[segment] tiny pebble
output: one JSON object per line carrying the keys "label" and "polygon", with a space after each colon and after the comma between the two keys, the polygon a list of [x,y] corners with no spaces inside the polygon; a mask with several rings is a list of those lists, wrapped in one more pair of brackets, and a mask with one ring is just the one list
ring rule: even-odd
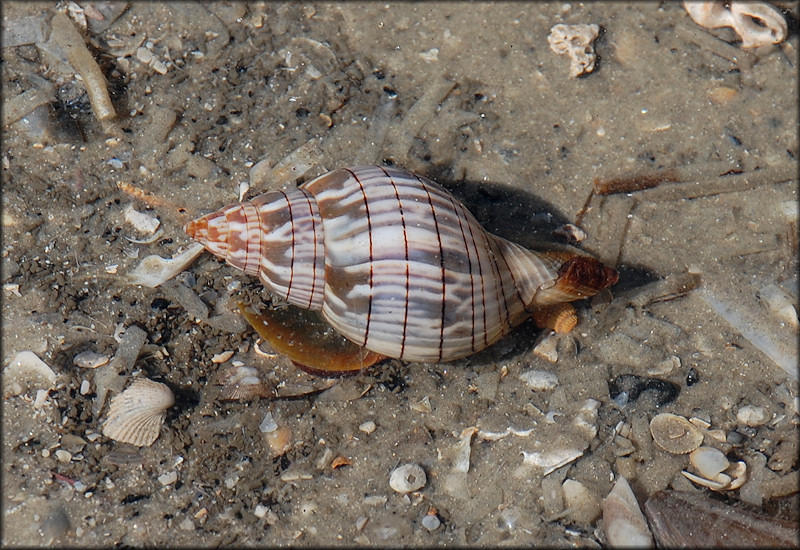
{"label": "tiny pebble", "polygon": [[422,524],[427,530],[432,532],[439,528],[441,522],[436,514],[426,514],[422,520]]}
{"label": "tiny pebble", "polygon": [[366,525],[369,519],[365,516],[359,516],[361,517],[357,518],[355,526],[356,526],[357,531],[361,531]]}
{"label": "tiny pebble", "polygon": [[66,463],[70,462],[72,458],[72,454],[62,449],[60,449],[55,451],[55,458],[61,462]]}
{"label": "tiny pebble", "polygon": [[558,380],[557,375],[549,371],[541,370],[530,370],[520,374],[519,377],[532,391],[539,391],[550,390],[554,388],[558,385]]}
{"label": "tiny pebble", "polygon": [[236,486],[239,481],[240,478],[236,475],[232,475],[224,480],[224,484],[226,488],[231,489],[232,489]]}
{"label": "tiny pebble", "polygon": [[740,408],[737,413],[737,420],[746,425],[752,427],[756,427],[764,424],[769,420],[769,416],[765,408],[748,405]]}
{"label": "tiny pebble", "polygon": [[173,470],[173,471],[165,473],[159,476],[158,480],[162,485],[167,486],[176,482],[178,478],[178,472]]}
{"label": "tiny pebble", "polygon": [[195,525],[191,518],[186,518],[179,524],[179,528],[186,531],[194,531],[195,529]]}
{"label": "tiny pebble", "polygon": [[36,397],[33,404],[34,408],[41,408],[45,403],[49,394],[49,391],[44,389],[37,389]]}
{"label": "tiny pebble", "polygon": [[83,380],[80,387],[80,395],[84,395],[88,394],[91,390],[91,385],[89,381],[87,380]]}
{"label": "tiny pebble", "polygon": [[360,425],[359,426],[359,430],[367,434],[371,434],[375,431],[377,427],[375,422],[370,420],[365,422]]}
{"label": "tiny pebble", "polygon": [[257,518],[262,519],[262,518],[266,517],[269,508],[261,504],[257,504],[254,510],[254,514]]}
{"label": "tiny pebble", "polygon": [[390,488],[399,493],[406,493],[418,490],[425,486],[427,479],[425,472],[421,466],[417,464],[403,464],[392,471],[389,481]]}
{"label": "tiny pebble", "polygon": [[234,353],[232,350],[228,350],[215,355],[210,359],[214,363],[223,363],[227,361],[232,357]]}
{"label": "tiny pebble", "polygon": [[546,331],[537,339],[533,351],[535,356],[543,359],[554,364],[558,361],[558,352],[557,348],[559,339],[557,334]]}

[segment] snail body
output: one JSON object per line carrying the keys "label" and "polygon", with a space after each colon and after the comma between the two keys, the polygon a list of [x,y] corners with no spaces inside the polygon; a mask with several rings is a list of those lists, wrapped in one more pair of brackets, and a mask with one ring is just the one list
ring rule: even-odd
{"label": "snail body", "polygon": [[188,223],[185,231],[219,258],[259,279],[269,288],[295,306],[318,311],[329,324],[350,341],[375,353],[410,361],[445,361],[467,356],[491,345],[538,309],[590,296],[617,282],[617,273],[591,257],[561,252],[534,252],[487,232],[458,200],[433,181],[394,167],[366,166],[334,170],[291,190],[266,193],[246,202],[230,205]]}

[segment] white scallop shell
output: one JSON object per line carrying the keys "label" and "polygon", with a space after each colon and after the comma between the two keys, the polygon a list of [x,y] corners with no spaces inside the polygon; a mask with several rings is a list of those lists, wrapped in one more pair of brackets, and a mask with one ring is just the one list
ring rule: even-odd
{"label": "white scallop shell", "polygon": [[124,391],[112,399],[107,418],[102,427],[102,433],[113,440],[138,446],[150,446],[159,437],[161,425],[165,419],[166,411],[174,402],[173,392],[166,385],[144,378],[140,378],[135,381]]}

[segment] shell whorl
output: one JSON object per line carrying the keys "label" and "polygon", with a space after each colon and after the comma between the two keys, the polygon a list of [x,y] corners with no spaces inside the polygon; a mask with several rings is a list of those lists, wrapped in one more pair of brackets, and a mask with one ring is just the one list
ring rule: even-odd
{"label": "shell whorl", "polygon": [[[468,210],[442,187],[427,179],[393,167],[368,166],[335,170],[290,191],[264,194],[244,203],[231,205],[189,223],[185,231],[218,257],[260,279],[269,288],[296,306],[317,310],[341,334],[362,347],[390,357],[414,361],[441,361],[467,356],[489,346],[530,315],[537,306],[573,300],[595,293],[616,281],[615,273],[591,258],[534,252],[486,232]],[[579,288],[579,284],[588,273],[588,286]]]}

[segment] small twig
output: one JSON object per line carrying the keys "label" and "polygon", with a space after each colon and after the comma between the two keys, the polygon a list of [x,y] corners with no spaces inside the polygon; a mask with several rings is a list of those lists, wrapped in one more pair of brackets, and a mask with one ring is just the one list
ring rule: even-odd
{"label": "small twig", "polygon": [[764,186],[776,184],[796,179],[796,166],[788,165],[775,166],[777,167],[768,166],[763,168],[736,174],[722,175],[708,179],[688,179],[679,183],[664,184],[658,187],[641,191],[637,196],[642,200],[653,202],[698,198],[720,194],[751,190]]}

